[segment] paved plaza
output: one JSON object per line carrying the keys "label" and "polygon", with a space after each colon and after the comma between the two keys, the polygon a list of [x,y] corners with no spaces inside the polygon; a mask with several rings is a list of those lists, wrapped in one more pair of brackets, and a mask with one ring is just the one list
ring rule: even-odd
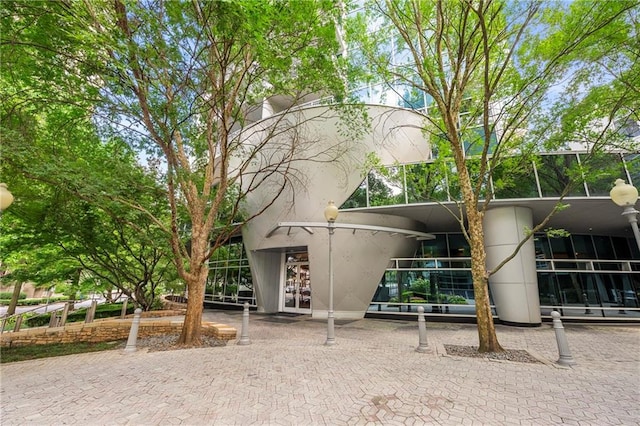
{"label": "paved plaza", "polygon": [[[523,349],[544,362],[526,363],[447,356],[443,345],[478,345],[475,325],[427,322],[429,353],[415,352],[418,341],[417,322],[367,319],[336,324],[336,346],[325,347],[326,323],[305,318],[251,314],[249,329],[250,345],[241,346],[232,341],[223,347],[149,352],[142,348],[132,354],[117,350],[5,364],[1,366],[1,425],[173,425],[421,425],[640,425],[640,326],[628,326],[564,324],[570,349],[577,364],[570,368],[557,366],[558,352],[554,331],[549,323],[537,328],[497,327],[499,340],[506,349]],[[204,319],[236,326],[240,336],[242,312],[205,311]]]}

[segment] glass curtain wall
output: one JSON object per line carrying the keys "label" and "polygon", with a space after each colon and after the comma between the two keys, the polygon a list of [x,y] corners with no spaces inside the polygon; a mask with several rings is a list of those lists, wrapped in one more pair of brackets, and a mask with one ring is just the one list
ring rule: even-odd
{"label": "glass curtain wall", "polygon": [[470,268],[470,248],[463,236],[455,234],[436,234],[433,240],[423,241],[414,258],[406,259],[393,259],[389,267],[382,278],[372,302],[371,311],[408,312],[415,311],[414,304],[426,306],[428,312],[467,315],[474,315],[473,290]]}
{"label": "glass curtain wall", "polygon": [[244,246],[240,238],[234,238],[225,245],[216,250],[209,261],[209,275],[205,290],[205,303],[210,302],[221,304],[242,305],[246,302],[255,307],[256,303],[252,277]]}
{"label": "glass curtain wall", "polygon": [[[616,179],[621,178],[635,185],[640,185],[640,154],[604,153],[597,154],[569,152],[565,153],[539,155],[531,160],[521,157],[512,157],[504,160],[493,170],[487,186],[483,188],[483,195],[499,199],[540,198],[548,197],[557,198],[565,191],[568,197],[607,196]],[[460,200],[460,193],[455,165],[450,161],[435,160],[429,162],[398,165],[371,171],[361,185],[341,207],[342,209],[420,203],[451,201]],[[469,158],[469,169],[472,175],[478,171],[477,159]]]}
{"label": "glass curtain wall", "polygon": [[584,316],[619,317],[640,316],[640,276],[637,272],[640,261],[633,260],[631,248],[633,242],[625,238],[602,236],[580,235],[572,235],[568,237],[549,238],[545,235],[536,235],[535,239],[536,255],[538,259],[537,266],[540,298],[543,314],[549,315],[552,309],[559,309],[563,315]]}
{"label": "glass curtain wall", "polygon": [[[543,234],[535,234],[534,241],[540,302],[542,314],[548,317],[552,310],[559,310],[564,316],[579,316],[615,318],[640,318],[640,261],[632,250],[635,242],[626,238],[588,235],[573,235],[566,237],[550,238]],[[435,234],[435,239],[422,242],[413,259],[393,259],[380,283],[369,311],[415,312],[417,305],[427,306],[427,312],[458,314],[473,313],[474,296],[470,268],[470,252],[468,243],[462,234]]]}

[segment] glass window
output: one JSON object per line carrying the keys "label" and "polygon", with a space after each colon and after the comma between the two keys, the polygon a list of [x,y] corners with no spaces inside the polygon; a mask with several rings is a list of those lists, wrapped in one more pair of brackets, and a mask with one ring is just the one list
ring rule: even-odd
{"label": "glass window", "polygon": [[590,155],[584,154],[579,154],[582,160],[586,165],[585,174],[590,196],[609,196],[609,192],[613,186],[616,179],[621,178],[627,180],[620,154],[602,153]]}
{"label": "glass window", "polygon": [[[567,259],[575,259],[575,253],[573,249],[570,237],[559,237],[557,238],[550,238],[549,240],[552,252],[553,258],[558,260]],[[577,267],[575,264],[564,262],[556,263],[556,267],[562,269],[573,268]]]}
{"label": "glass window", "polygon": [[625,260],[629,260],[633,259],[629,246],[629,241],[627,238],[617,237],[612,237],[611,240],[614,247],[615,255],[616,255],[615,259]]}
{"label": "glass window", "polygon": [[360,185],[354,192],[340,207],[340,209],[345,209],[354,208],[365,207],[367,206],[366,202],[367,198],[367,183],[365,179]]}
{"label": "glass window", "polygon": [[541,305],[546,305],[555,306],[559,305],[560,298],[558,289],[556,283],[556,278],[555,274],[544,272],[540,272],[537,274],[538,282],[538,286],[540,301]]}
{"label": "glass window", "polygon": [[511,157],[504,160],[493,170],[492,179],[494,193],[494,197],[498,199],[523,198],[538,198],[539,196],[535,175],[535,171],[533,162],[523,157]]}
{"label": "glass window", "polygon": [[536,234],[534,237],[534,242],[536,261],[536,269],[538,270],[551,268],[551,263],[544,260],[547,259],[552,259],[551,250],[548,237],[543,234]]}
{"label": "glass window", "polygon": [[597,259],[611,260],[615,260],[616,258],[612,243],[608,236],[594,236],[593,238],[595,247],[597,254]]}
{"label": "glass window", "polygon": [[403,167],[390,167],[380,171],[373,171],[368,175],[369,206],[377,206],[405,204]]}
{"label": "glass window", "polygon": [[405,108],[416,109],[423,109],[425,106],[425,99],[426,101],[425,93],[414,86],[404,84],[402,85],[396,85],[395,88],[397,91],[399,97],[398,100],[398,106]]}
{"label": "glass window", "polygon": [[409,203],[417,203],[437,201],[448,201],[447,186],[446,172],[442,169],[442,165],[438,163],[432,163],[424,164],[405,165],[406,174],[407,194]]}
{"label": "glass window", "polygon": [[209,274],[207,284],[205,290],[205,301],[210,301],[235,304],[242,304],[246,301],[253,305],[256,304],[251,272],[242,240],[234,239],[225,245],[217,248],[209,261]]}
{"label": "glass window", "polygon": [[551,250],[549,242],[549,238],[544,234],[536,234],[534,237],[535,254],[537,259],[552,259]]}
{"label": "glass window", "polygon": [[449,246],[449,257],[471,257],[469,244],[464,235],[460,234],[448,234]]}
{"label": "glass window", "polygon": [[573,235],[572,238],[575,251],[575,257],[579,259],[595,259],[596,255],[592,240],[590,235]]}
{"label": "glass window", "polygon": [[[474,127],[476,128],[467,129],[462,135],[465,153],[465,157],[482,155],[485,143],[485,138],[484,129],[481,127]],[[497,143],[497,139],[495,133],[491,133],[489,140],[489,155],[493,152]]]}
{"label": "glass window", "polygon": [[420,257],[428,258],[439,257],[448,257],[447,238],[446,234],[435,234],[436,239],[422,241],[421,248],[421,252]]}
{"label": "glass window", "polygon": [[[553,155],[544,155],[540,157],[540,163],[537,169],[538,176],[543,197],[559,197],[576,176],[580,176],[580,172],[576,154]],[[577,183],[573,185],[568,194],[570,196],[575,196],[586,195],[584,187],[581,178],[576,180]]]}
{"label": "glass window", "polygon": [[635,187],[640,187],[640,154],[633,153],[635,154],[628,154],[624,155],[624,160],[626,168],[630,177],[631,182]]}

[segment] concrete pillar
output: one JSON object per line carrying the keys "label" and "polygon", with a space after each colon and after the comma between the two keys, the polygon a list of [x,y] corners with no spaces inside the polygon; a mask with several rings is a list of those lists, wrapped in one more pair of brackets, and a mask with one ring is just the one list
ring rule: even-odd
{"label": "concrete pillar", "polygon": [[[540,325],[541,321],[539,295],[536,268],[535,248],[532,237],[521,248],[514,258],[501,268],[496,274],[491,276],[489,283],[490,289],[499,319],[504,322],[516,325]],[[485,244],[487,256],[487,268],[492,269],[509,256],[524,237],[527,229],[531,229],[533,225],[532,212],[530,208],[514,206],[492,208],[486,212],[484,220]]]}

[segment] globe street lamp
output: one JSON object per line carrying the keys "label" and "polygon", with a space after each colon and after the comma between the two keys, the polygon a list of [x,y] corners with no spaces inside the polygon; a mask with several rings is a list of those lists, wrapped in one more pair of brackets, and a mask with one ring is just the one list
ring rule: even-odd
{"label": "globe street lamp", "polygon": [[10,191],[7,189],[7,185],[4,183],[0,183],[0,212],[1,212],[8,208],[13,202],[14,198]]}
{"label": "globe street lamp", "polygon": [[[3,211],[7,209],[13,202],[14,198],[10,191],[7,189],[7,185],[4,183],[0,183],[0,218]],[[22,285],[21,281],[20,283],[15,283],[14,290],[7,312],[4,315],[9,316],[14,314]],[[4,326],[4,320],[2,325]]]}
{"label": "globe street lamp", "polygon": [[335,345],[334,314],[334,294],[332,249],[332,236],[335,230],[334,225],[338,214],[338,210],[333,201],[329,201],[324,211],[324,215],[328,223],[328,228],[329,238],[328,242],[329,250],[329,302],[327,328],[327,338],[325,345]]}
{"label": "globe street lamp", "polygon": [[610,196],[613,202],[619,206],[624,208],[622,215],[626,216],[633,230],[634,236],[639,249],[640,251],[640,234],[637,222],[637,215],[639,211],[635,209],[635,204],[638,198],[638,190],[632,185],[625,183],[625,181],[621,179],[617,179],[615,182],[615,186],[610,190]]}

